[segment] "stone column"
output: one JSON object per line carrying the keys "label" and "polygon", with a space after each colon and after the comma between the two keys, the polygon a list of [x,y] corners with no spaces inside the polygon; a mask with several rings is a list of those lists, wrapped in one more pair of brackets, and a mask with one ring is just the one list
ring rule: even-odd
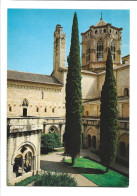
{"label": "stone column", "polygon": [[23,158],[22,163],[22,175],[25,174],[24,167],[25,162],[25,158]]}

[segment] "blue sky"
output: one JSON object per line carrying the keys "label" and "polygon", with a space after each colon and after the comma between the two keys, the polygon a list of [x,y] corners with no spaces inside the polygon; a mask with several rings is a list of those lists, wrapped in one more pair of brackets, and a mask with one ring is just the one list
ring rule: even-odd
{"label": "blue sky", "polygon": [[66,33],[66,58],[69,53],[73,15],[75,11],[77,12],[79,27],[79,37],[81,43],[81,33],[87,31],[91,25],[95,25],[100,19],[101,11],[103,16],[103,20],[110,23],[114,26],[123,28],[122,35],[122,53],[121,55],[122,57],[130,53],[129,49],[130,19],[130,14],[129,10],[81,10],[56,9],[8,9],[8,30],[7,61],[7,69],[28,72],[44,74],[51,75],[53,68],[53,35],[57,24],[61,24],[63,28],[63,32]]}

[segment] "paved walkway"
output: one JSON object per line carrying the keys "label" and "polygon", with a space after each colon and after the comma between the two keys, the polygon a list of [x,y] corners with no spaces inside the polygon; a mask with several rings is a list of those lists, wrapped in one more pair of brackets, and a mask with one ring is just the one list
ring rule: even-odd
{"label": "paved walkway", "polygon": [[[64,158],[63,152],[55,152],[53,153],[52,153],[48,155],[42,155],[41,157],[40,166],[42,170],[54,172],[56,171],[57,172],[67,173],[71,175],[71,176],[75,178],[78,184],[78,186],[91,187],[96,187],[97,185],[81,175],[82,174],[78,174],[74,169],[69,166],[66,166],[66,165],[63,161]],[[64,157],[66,158],[67,158],[69,157]]]}
{"label": "paved walkway", "polygon": [[[96,162],[100,162],[100,160],[99,156],[92,152],[88,149],[82,149],[81,151],[81,155],[82,157],[86,157],[86,156],[92,159],[93,160],[98,161]],[[129,175],[129,168],[124,166],[117,163],[113,163],[115,164],[111,165],[111,169],[112,168],[123,173],[124,174]]]}

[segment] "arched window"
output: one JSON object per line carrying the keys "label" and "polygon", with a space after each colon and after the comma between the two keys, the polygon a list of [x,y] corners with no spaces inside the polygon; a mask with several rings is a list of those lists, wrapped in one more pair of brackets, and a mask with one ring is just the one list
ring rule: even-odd
{"label": "arched window", "polygon": [[115,43],[114,39],[111,43],[111,49],[112,59],[115,60]]}
{"label": "arched window", "polygon": [[92,139],[92,147],[96,149],[96,136],[93,136]]}
{"label": "arched window", "polygon": [[120,142],[119,145],[119,152],[120,156],[125,157],[126,157],[126,146],[124,142]]}
{"label": "arched window", "polygon": [[12,107],[10,105],[9,107],[9,112],[13,111],[12,110]]}
{"label": "arched window", "polygon": [[23,108],[23,116],[27,116],[27,108]]}
{"label": "arched window", "polygon": [[52,110],[52,113],[56,112],[55,111],[54,107]]}
{"label": "arched window", "polygon": [[95,34],[99,33],[98,32],[98,30],[95,30]]}
{"label": "arched window", "polygon": [[45,106],[44,112],[47,112],[47,108]]}
{"label": "arched window", "polygon": [[101,39],[97,42],[97,61],[103,61],[103,43]]}
{"label": "arched window", "polygon": [[39,112],[39,108],[37,106],[36,108],[36,112]]}
{"label": "arched window", "polygon": [[42,99],[44,99],[44,92],[42,92]]}
{"label": "arched window", "polygon": [[86,112],[86,116],[89,116],[89,112],[87,110]]}
{"label": "arched window", "polygon": [[126,88],[124,90],[124,96],[129,96],[129,90],[130,89]]}
{"label": "arched window", "polygon": [[22,103],[22,106],[28,106],[29,104],[28,105],[28,100],[25,98]]}

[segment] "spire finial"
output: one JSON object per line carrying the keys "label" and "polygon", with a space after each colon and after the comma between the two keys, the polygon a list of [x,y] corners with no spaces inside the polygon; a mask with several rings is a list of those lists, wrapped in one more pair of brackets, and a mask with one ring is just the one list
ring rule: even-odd
{"label": "spire finial", "polygon": [[102,13],[101,11],[101,16],[100,20],[102,20]]}

